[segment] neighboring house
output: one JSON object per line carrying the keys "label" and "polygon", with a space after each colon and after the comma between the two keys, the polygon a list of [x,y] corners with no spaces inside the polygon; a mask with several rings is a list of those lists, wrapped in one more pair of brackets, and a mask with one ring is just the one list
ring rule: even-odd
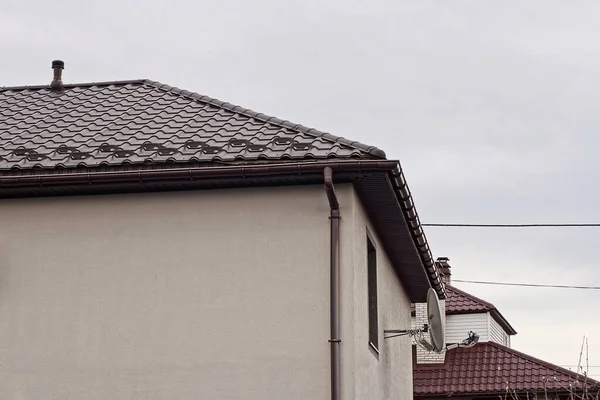
{"label": "neighboring house", "polygon": [[[510,337],[517,333],[494,305],[451,286],[451,268],[447,258],[438,258],[436,265],[443,276],[447,297],[445,301],[446,316],[445,321],[446,343],[450,345],[459,343],[466,338],[469,331],[473,331],[479,335],[479,341],[475,346],[468,348],[454,348],[438,354],[426,351],[417,346],[414,353],[414,398],[425,400],[434,400],[450,397],[455,397],[467,400],[492,398],[529,399],[579,399],[587,397],[596,399],[600,389],[600,382],[510,348]],[[413,325],[423,324],[425,304],[416,304]]]}
{"label": "neighboring house", "polygon": [[53,62],[55,78],[50,86],[0,88],[0,399],[312,399],[412,399],[412,360],[410,338],[383,341],[383,330],[409,328],[411,303],[424,301],[430,286],[444,299],[444,285],[434,263],[398,161],[387,160],[382,150],[149,80],[63,85],[63,62]]}

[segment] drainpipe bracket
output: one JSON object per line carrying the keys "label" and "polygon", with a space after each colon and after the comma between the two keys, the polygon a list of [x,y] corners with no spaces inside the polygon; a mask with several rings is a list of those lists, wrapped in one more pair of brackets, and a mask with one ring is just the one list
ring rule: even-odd
{"label": "drainpipe bracket", "polygon": [[341,343],[341,339],[329,339],[328,342],[331,343]]}

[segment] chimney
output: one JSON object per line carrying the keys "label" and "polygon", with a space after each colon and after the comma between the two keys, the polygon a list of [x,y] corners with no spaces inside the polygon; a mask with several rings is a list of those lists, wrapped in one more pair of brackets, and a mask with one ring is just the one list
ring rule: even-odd
{"label": "chimney", "polygon": [[448,262],[449,262],[449,258],[445,257],[438,257],[436,261],[436,265],[439,271],[442,276],[442,279],[444,283],[450,285],[451,283],[451,267]]}
{"label": "chimney", "polygon": [[52,68],[54,72],[54,76],[50,86],[52,91],[61,92],[64,88],[62,80],[62,71],[64,68],[64,62],[60,60],[54,60],[52,63]]}

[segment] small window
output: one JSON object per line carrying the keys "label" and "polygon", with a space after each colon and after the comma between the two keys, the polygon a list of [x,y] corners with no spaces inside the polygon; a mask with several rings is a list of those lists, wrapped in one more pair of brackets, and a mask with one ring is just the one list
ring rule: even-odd
{"label": "small window", "polygon": [[368,278],[367,276],[368,284],[368,306],[369,328],[369,343],[378,351],[379,347],[378,324],[377,279],[377,256],[375,247],[369,237],[367,235],[367,258]]}

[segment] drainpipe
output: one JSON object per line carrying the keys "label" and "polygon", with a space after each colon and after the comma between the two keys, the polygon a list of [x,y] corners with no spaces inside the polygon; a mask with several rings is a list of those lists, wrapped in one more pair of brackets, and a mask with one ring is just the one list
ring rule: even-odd
{"label": "drainpipe", "polygon": [[325,188],[330,208],[330,296],[330,335],[331,365],[331,400],[340,400],[340,326],[340,280],[339,247],[340,221],[341,218],[339,204],[335,191],[333,183],[333,173],[330,167],[324,168],[324,178]]}

